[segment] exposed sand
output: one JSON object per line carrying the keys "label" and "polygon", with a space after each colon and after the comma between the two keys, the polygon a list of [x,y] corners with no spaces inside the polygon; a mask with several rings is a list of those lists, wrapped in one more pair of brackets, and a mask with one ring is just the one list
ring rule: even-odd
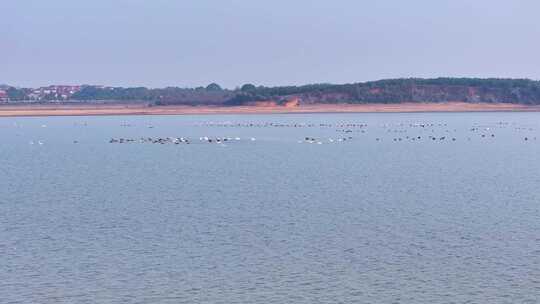
{"label": "exposed sand", "polygon": [[474,103],[451,102],[447,103],[412,103],[390,104],[328,104],[302,105],[297,107],[283,106],[233,106],[229,107],[217,106],[156,106],[150,107],[139,104],[113,104],[107,105],[103,104],[95,105],[88,104],[76,105],[71,104],[67,105],[0,105],[0,117],[33,116],[81,116],[104,115],[170,115],[193,114],[260,114],[283,113],[359,113],[382,112],[474,112],[507,111],[526,111],[535,112],[540,111],[540,106],[532,106],[513,104],[502,104]]}

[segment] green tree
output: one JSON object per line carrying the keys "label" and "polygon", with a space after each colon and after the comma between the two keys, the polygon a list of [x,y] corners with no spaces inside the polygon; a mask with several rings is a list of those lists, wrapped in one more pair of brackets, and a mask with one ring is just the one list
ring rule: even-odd
{"label": "green tree", "polygon": [[8,88],[6,93],[7,93],[9,99],[12,100],[24,100],[26,96],[23,90],[12,87]]}
{"label": "green tree", "polygon": [[251,92],[256,90],[257,89],[255,85],[251,84],[245,84],[241,87],[241,91],[246,92]]}
{"label": "green tree", "polygon": [[209,84],[206,88],[206,90],[211,91],[220,91],[222,90],[221,86],[220,86],[216,83],[213,83]]}

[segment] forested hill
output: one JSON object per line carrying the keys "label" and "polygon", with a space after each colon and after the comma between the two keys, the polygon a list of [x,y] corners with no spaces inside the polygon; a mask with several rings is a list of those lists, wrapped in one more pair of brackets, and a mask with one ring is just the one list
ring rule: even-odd
{"label": "forested hill", "polygon": [[319,103],[392,103],[415,102],[448,102],[457,101],[475,103],[479,102],[496,103],[507,103],[540,104],[540,81],[535,81],[524,79],[484,79],[462,78],[439,78],[435,79],[396,79],[340,85],[324,84],[282,87],[257,87],[246,85],[227,103],[238,104],[260,100],[271,100],[281,103],[297,98],[300,103],[308,104]]}
{"label": "forested hill", "polygon": [[[88,102],[97,101],[144,101],[151,104],[162,105],[182,104],[191,105],[240,105],[261,102],[268,102],[281,104],[293,102],[303,104],[328,103],[392,103],[415,102],[460,102],[477,103],[481,102],[500,103],[540,104],[540,82],[526,79],[488,79],[466,78],[447,78],[425,79],[409,78],[411,79],[395,79],[349,84],[318,84],[298,86],[269,87],[246,84],[239,88],[233,90],[223,89],[217,84],[212,84],[206,87],[191,89],[172,87],[160,89],[106,87],[82,86],[79,91],[68,97],[70,101]],[[16,89],[12,88],[7,91],[13,96],[11,100],[24,99],[24,89]]]}

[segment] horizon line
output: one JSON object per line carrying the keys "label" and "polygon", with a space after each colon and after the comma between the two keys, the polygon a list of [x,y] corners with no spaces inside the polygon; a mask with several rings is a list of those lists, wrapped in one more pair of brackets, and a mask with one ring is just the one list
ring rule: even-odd
{"label": "horizon line", "polygon": [[230,90],[232,91],[240,89],[244,85],[253,85],[257,87],[275,88],[282,87],[298,87],[314,85],[349,85],[373,83],[384,81],[401,80],[438,80],[449,79],[472,80],[517,80],[539,82],[540,79],[513,77],[462,77],[440,76],[438,77],[407,77],[385,78],[381,78],[374,80],[351,82],[341,83],[319,82],[299,84],[277,85],[259,85],[251,82],[247,82],[240,85],[237,85],[233,88],[227,87],[223,87],[217,82],[211,82],[207,85],[191,86],[178,86],[170,85],[157,87],[153,86],[146,86],[142,85],[128,86],[123,85],[117,86],[113,85],[93,84],[85,83],[71,84],[61,83],[38,86],[25,86],[13,85],[6,83],[0,83],[0,87],[9,87],[19,89],[25,89],[44,88],[54,86],[80,86],[114,88],[135,88],[158,89],[170,88],[195,89],[205,88],[213,84],[217,84],[223,90]]}

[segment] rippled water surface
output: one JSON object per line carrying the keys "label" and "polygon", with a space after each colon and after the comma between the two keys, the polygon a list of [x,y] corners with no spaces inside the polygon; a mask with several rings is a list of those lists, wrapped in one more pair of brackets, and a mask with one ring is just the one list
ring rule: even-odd
{"label": "rippled water surface", "polygon": [[[352,114],[96,117],[2,118],[0,126],[0,303],[540,303],[540,113],[475,113],[427,114]],[[135,141],[109,143],[123,138]],[[184,137],[190,144],[174,139]]]}

